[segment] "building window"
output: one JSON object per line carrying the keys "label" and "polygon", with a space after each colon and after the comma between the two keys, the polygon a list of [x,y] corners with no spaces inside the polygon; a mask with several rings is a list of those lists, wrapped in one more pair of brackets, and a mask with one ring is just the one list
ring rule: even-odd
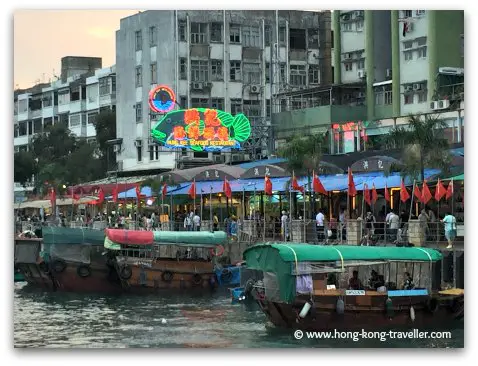
{"label": "building window", "polygon": [[149,150],[150,154],[149,160],[151,161],[155,161],[159,160],[160,146],[156,144],[152,144],[149,146],[150,152]]}
{"label": "building window", "polygon": [[306,84],[306,79],[307,75],[306,70],[306,66],[304,65],[290,65],[290,84],[294,86],[305,86]]}
{"label": "building window", "polygon": [[261,80],[261,69],[260,64],[256,63],[244,63],[243,66],[244,79],[244,83],[251,84],[260,84]]}
{"label": "building window", "polygon": [[243,103],[243,113],[249,118],[261,117],[262,115],[262,110],[261,101],[259,100],[244,100]]}
{"label": "building window", "polygon": [[141,123],[142,121],[142,104],[140,103],[136,103],[135,109],[136,111],[136,123]]}
{"label": "building window", "polygon": [[186,40],[186,23],[184,22],[179,22],[178,27],[179,41],[181,41],[185,42]]}
{"label": "building window", "polygon": [[352,23],[342,23],[341,26],[341,30],[346,32],[348,31],[352,31]]}
{"label": "building window", "polygon": [[308,44],[308,48],[311,49],[311,48],[318,49],[319,47],[319,40],[318,29],[314,28],[310,28],[307,30]]}
{"label": "building window", "polygon": [[[71,101],[79,101],[80,99],[80,87],[78,86],[74,87],[72,87],[70,91],[70,97]],[[35,107],[37,106],[33,106],[33,99],[31,102],[30,108],[33,110],[40,109]]]}
{"label": "building window", "polygon": [[[53,122],[53,120],[50,116],[49,118],[45,118],[43,122],[43,127],[45,131],[48,127],[52,126]],[[57,120],[57,118],[59,117],[55,116],[56,120]]]}
{"label": "building window", "polygon": [[360,70],[364,70],[365,66],[365,60],[361,59],[362,60],[358,60],[357,65],[357,69]]}
{"label": "building window", "polygon": [[242,42],[244,47],[252,47],[259,48],[261,47],[260,40],[260,32],[258,27],[248,26],[249,27],[246,26],[242,27],[242,36],[243,42]]}
{"label": "building window", "polygon": [[272,31],[271,26],[267,25],[265,25],[264,30],[264,42],[266,46],[269,46],[272,42],[271,43],[272,37]]}
{"label": "building window", "polygon": [[136,68],[135,86],[137,87],[141,87],[142,85],[142,68],[143,67],[139,66],[137,67]]}
{"label": "building window", "polygon": [[412,10],[403,10],[402,13],[404,18],[411,18],[412,16]]}
{"label": "building window", "polygon": [[136,140],[135,142],[137,153],[137,161],[140,162],[142,161],[142,141],[140,140]]}
{"label": "building window", "polygon": [[416,15],[419,16],[424,15],[425,14],[425,10],[416,10]]}
{"label": "building window", "polygon": [[209,108],[210,106],[209,99],[207,98],[192,98],[191,101],[191,108]]}
{"label": "building window", "polygon": [[271,101],[270,99],[266,99],[266,115],[267,117],[271,117]]}
{"label": "building window", "polygon": [[303,98],[293,98],[291,104],[291,109],[294,110],[304,109],[307,108],[307,101],[302,99]]}
{"label": "building window", "polygon": [[[74,115],[70,115],[69,124],[70,128],[77,127],[81,125],[81,115],[79,114],[72,114]],[[31,130],[30,131],[31,133]]]}
{"label": "building window", "polygon": [[[52,106],[52,97],[51,93],[50,93],[46,95],[42,98],[43,104],[43,108],[49,107]],[[15,114],[17,114],[16,112]]]}
{"label": "building window", "polygon": [[224,110],[224,98],[212,98],[211,101],[211,107],[215,109]]}
{"label": "building window", "polygon": [[426,47],[419,48],[418,51],[418,58],[426,58],[427,56],[427,47],[425,46]]}
{"label": "building window", "polygon": [[188,104],[187,97],[185,96],[180,96],[180,103],[179,107],[182,109],[186,109],[188,108]]}
{"label": "building window", "polygon": [[279,41],[280,45],[285,45],[286,41],[286,27],[279,27]]}
{"label": "building window", "polygon": [[344,64],[345,66],[345,71],[352,71],[352,63],[348,62]]}
{"label": "building window", "polygon": [[390,90],[388,90],[384,92],[384,104],[387,105],[391,105],[392,103],[392,91]]}
{"label": "building window", "polygon": [[222,24],[220,23],[212,23],[210,26],[210,38],[211,42],[221,42],[223,41],[222,36]]}
{"label": "building window", "polygon": [[286,84],[287,80],[286,79],[286,65],[285,63],[281,63],[280,66],[280,83],[285,84]]}
{"label": "building window", "polygon": [[242,80],[241,69],[241,62],[239,61],[230,61],[230,81],[240,81]]}
{"label": "building window", "polygon": [[104,77],[99,79],[99,94],[100,96],[107,95],[110,93],[110,86],[108,82],[108,77]]}
{"label": "building window", "polygon": [[424,91],[421,91],[417,93],[418,97],[418,103],[422,103],[427,102],[427,90],[422,90]]}
{"label": "building window", "polygon": [[413,60],[413,55],[412,51],[405,51],[404,53],[404,57],[405,61],[409,61]]}
{"label": "building window", "polygon": [[207,23],[191,23],[191,44],[206,44],[207,42]]}
{"label": "building window", "polygon": [[157,63],[155,62],[150,65],[150,72],[151,84],[156,84],[157,82]]}
{"label": "building window", "polygon": [[231,24],[229,28],[230,43],[241,43],[240,32],[240,26],[238,25],[233,25]]}
{"label": "building window", "polygon": [[142,32],[140,31],[136,31],[135,34],[135,50],[138,51],[142,50]]}
{"label": "building window", "polygon": [[320,82],[320,70],[318,65],[309,65],[309,71],[308,75],[309,79],[309,85],[314,84],[319,84]]}
{"label": "building window", "polygon": [[183,80],[187,80],[187,59],[185,58],[180,58],[180,79]]}
{"label": "building window", "polygon": [[364,21],[362,20],[360,20],[355,23],[356,25],[356,31],[362,31],[364,26]]}
{"label": "building window", "polygon": [[230,106],[231,114],[235,116],[236,115],[240,113],[242,113],[242,100],[240,99],[230,99]]}
{"label": "building window", "polygon": [[375,105],[391,105],[392,103],[392,94],[391,85],[386,85],[384,86],[376,87],[374,91],[375,97]]}
{"label": "building window", "polygon": [[266,83],[270,83],[270,64],[271,63],[267,62],[265,64],[265,81]]}
{"label": "building window", "polygon": [[209,62],[207,61],[192,60],[191,63],[191,81],[196,82],[209,82]]}
{"label": "building window", "polygon": [[404,104],[413,104],[413,94],[411,93],[408,93],[404,94]]}
{"label": "building window", "polygon": [[212,80],[215,81],[222,81],[223,79],[223,61],[221,60],[211,60],[211,72]]}
{"label": "building window", "polygon": [[306,48],[306,30],[304,29],[290,29],[289,34],[289,39],[290,49],[299,50],[305,50]]}
{"label": "building window", "polygon": [[156,46],[157,44],[157,30],[155,26],[151,26],[149,29],[149,41],[150,47]]}
{"label": "building window", "polygon": [[421,37],[416,39],[417,43],[418,48],[419,47],[428,45],[427,44],[427,37]]}
{"label": "building window", "polygon": [[88,119],[87,123],[93,125],[96,123],[98,114],[99,113],[95,112],[93,113],[89,113],[87,119],[88,117]]}
{"label": "building window", "polygon": [[111,78],[111,92],[114,93],[116,92],[116,78],[117,77],[113,76]]}

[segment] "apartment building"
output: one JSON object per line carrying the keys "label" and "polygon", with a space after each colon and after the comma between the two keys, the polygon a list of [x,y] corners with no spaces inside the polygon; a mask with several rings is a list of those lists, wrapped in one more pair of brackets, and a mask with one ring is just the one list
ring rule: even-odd
{"label": "apartment building", "polygon": [[101,68],[101,58],[81,57],[68,56],[62,59],[62,74],[55,81],[36,85],[28,89],[14,91],[14,146],[15,152],[22,150],[28,150],[28,146],[35,134],[43,132],[48,126],[58,123],[62,123],[68,126],[72,133],[79,137],[94,140],[96,133],[93,123],[100,110],[106,108],[115,110],[116,102],[115,98],[116,90],[116,84],[115,67]]}
{"label": "apartment building", "polygon": [[[122,19],[116,37],[116,60],[118,93],[117,136],[121,143],[117,156],[119,170],[127,172],[156,169],[162,170],[229,161],[261,158],[269,153],[271,114],[278,109],[271,101],[278,93],[289,90],[297,90],[331,82],[332,76],[330,58],[330,12],[272,11],[146,11]],[[244,113],[252,123],[252,135],[241,151],[234,151],[227,154],[170,150],[153,143],[149,133],[159,117],[149,112],[148,94],[152,88],[160,84],[166,84],[174,90],[179,108],[205,107],[216,108],[235,114]]]}
{"label": "apartment building", "polygon": [[[281,95],[281,103],[290,107],[286,110],[282,110],[273,116],[274,121],[276,145],[279,145],[298,130],[308,133],[329,132],[331,153],[346,153],[365,149],[372,141],[389,132],[394,126],[406,124],[409,114],[439,114],[447,123],[446,135],[451,143],[462,143],[464,134],[464,11],[444,10],[395,10],[391,11],[352,10],[348,11],[332,11],[332,45],[334,84],[327,87],[315,88]],[[288,125],[287,130],[280,127]],[[300,99],[304,103],[295,103]]]}

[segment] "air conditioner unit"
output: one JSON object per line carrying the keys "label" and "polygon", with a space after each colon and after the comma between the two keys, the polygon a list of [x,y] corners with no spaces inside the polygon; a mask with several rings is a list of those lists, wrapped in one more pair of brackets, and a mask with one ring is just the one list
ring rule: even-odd
{"label": "air conditioner unit", "polygon": [[431,110],[435,110],[436,108],[436,103],[437,102],[434,101],[430,102],[430,108]]}
{"label": "air conditioner unit", "polygon": [[406,85],[405,87],[404,85],[404,90],[405,92],[409,92],[413,90],[413,86],[411,85]]}
{"label": "air conditioner unit", "polygon": [[440,101],[435,101],[430,103],[430,109],[435,110],[441,110],[446,109],[450,107],[450,101],[448,100],[438,100]]}
{"label": "air conditioner unit", "polygon": [[407,32],[405,33],[409,33],[413,31],[414,27],[414,23],[409,22],[407,28]]}
{"label": "air conditioner unit", "polygon": [[354,14],[355,17],[363,17],[363,15],[364,15],[362,10],[357,10],[359,11],[355,11]]}
{"label": "air conditioner unit", "polygon": [[342,17],[343,20],[346,21],[350,20],[350,14],[344,14]]}
{"label": "air conditioner unit", "polygon": [[344,60],[348,60],[352,59],[352,53],[345,53],[344,56]]}
{"label": "air conditioner unit", "polygon": [[203,83],[198,82],[194,82],[193,84],[192,82],[192,89],[198,90],[202,90],[203,88]]}
{"label": "air conditioner unit", "polygon": [[447,67],[441,67],[439,68],[439,72],[440,74],[457,75],[464,75],[464,70],[463,68]]}
{"label": "air conditioner unit", "polygon": [[240,161],[241,159],[241,155],[239,154],[233,154],[232,157],[231,161],[232,160],[234,162]]}
{"label": "air conditioner unit", "polygon": [[392,76],[392,69],[387,69],[386,72],[386,76],[387,78],[391,78]]}
{"label": "air conditioner unit", "polygon": [[214,162],[217,163],[223,163],[225,159],[226,158],[222,155],[214,155],[213,158]]}
{"label": "air conditioner unit", "polygon": [[414,83],[416,84],[413,84],[413,90],[416,91],[420,90],[422,89],[422,85],[418,83]]}
{"label": "air conditioner unit", "polygon": [[135,140],[134,145],[136,147],[142,147],[142,140]]}
{"label": "air conditioner unit", "polygon": [[358,78],[362,79],[366,77],[366,73],[365,70],[358,70],[358,74],[357,72]]}
{"label": "air conditioner unit", "polygon": [[365,98],[366,94],[363,92],[359,92],[357,95],[358,98]]}
{"label": "air conditioner unit", "polygon": [[260,85],[254,84],[252,85],[250,85],[249,92],[252,94],[256,94],[260,93],[261,88]]}

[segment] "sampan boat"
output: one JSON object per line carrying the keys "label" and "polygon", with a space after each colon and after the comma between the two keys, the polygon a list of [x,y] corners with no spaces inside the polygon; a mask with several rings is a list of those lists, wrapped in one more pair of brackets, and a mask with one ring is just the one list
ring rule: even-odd
{"label": "sampan boat", "polygon": [[[388,247],[330,246],[273,243],[256,245],[245,250],[243,256],[248,269],[259,271],[248,289],[249,295],[255,298],[261,309],[272,323],[279,327],[295,328],[304,330],[363,329],[391,328],[405,326],[446,326],[464,315],[464,290],[441,291],[431,278],[436,264],[442,258],[441,253],[432,249],[413,247],[408,248]],[[372,280],[368,281],[373,269]],[[407,283],[406,289],[401,285]]]}

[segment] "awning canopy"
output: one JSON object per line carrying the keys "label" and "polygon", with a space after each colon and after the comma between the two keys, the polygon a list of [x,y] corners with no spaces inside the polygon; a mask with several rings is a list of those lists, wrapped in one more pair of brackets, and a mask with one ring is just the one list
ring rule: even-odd
{"label": "awning canopy", "polygon": [[453,180],[456,181],[464,181],[464,173],[457,175],[456,176],[444,179],[442,180],[445,181]]}

